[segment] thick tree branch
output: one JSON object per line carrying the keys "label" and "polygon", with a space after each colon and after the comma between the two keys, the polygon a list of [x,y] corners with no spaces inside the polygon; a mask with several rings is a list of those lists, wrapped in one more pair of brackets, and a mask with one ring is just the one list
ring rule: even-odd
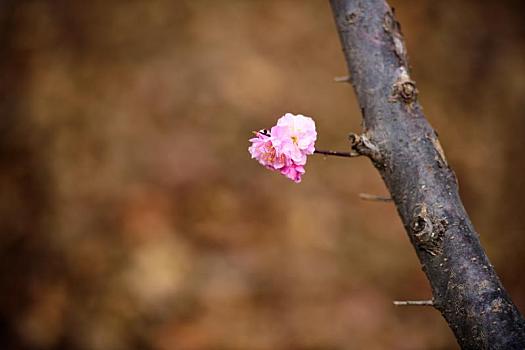
{"label": "thick tree branch", "polygon": [[410,78],[406,50],[401,32],[392,10],[384,0],[330,0],[350,74],[350,80],[355,90],[363,115],[364,130],[361,136],[366,138],[368,148],[373,150],[369,156],[385,181],[398,210],[400,216],[432,287],[434,307],[442,313],[463,349],[525,349],[525,321],[501,284],[481,245],[478,237],[459,198],[455,175],[448,165],[436,134],[425,118],[417,99],[418,91],[414,81]]}

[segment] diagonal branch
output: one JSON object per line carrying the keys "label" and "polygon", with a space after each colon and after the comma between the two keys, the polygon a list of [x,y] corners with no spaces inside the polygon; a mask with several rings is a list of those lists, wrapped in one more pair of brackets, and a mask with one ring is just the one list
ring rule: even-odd
{"label": "diagonal branch", "polygon": [[447,162],[435,132],[425,118],[417,98],[418,92],[415,82],[410,78],[406,50],[400,28],[389,5],[383,0],[330,0],[348,66],[350,80],[355,90],[363,115],[363,134],[375,152],[369,156],[385,181],[397,208],[410,240],[413,245],[432,288],[433,296],[433,306],[440,311],[453,331],[459,344],[465,349],[525,349],[525,321],[501,284],[480,243],[479,238],[459,198],[456,177]]}

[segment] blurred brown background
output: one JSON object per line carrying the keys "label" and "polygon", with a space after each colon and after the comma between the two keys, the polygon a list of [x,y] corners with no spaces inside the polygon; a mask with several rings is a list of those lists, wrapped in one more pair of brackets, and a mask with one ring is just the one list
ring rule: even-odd
{"label": "blurred brown background", "polygon": [[[350,349],[454,349],[458,346],[440,314],[432,309],[393,308],[391,300],[429,298],[429,287],[392,204],[362,202],[357,193],[386,194],[382,181],[368,161],[310,157],[303,183],[297,185],[251,161],[247,149],[251,131],[272,125],[286,111],[315,117],[319,133],[318,148],[346,149],[346,133],[360,130],[360,115],[350,86],[333,83],[333,77],[347,73],[328,1],[186,1],[156,0],[130,1],[2,0],[0,7],[0,271],[0,340],[2,349],[81,349],[92,350],[153,349],[345,350]],[[458,176],[462,195],[487,251],[510,294],[521,309],[525,311],[525,227],[524,218],[525,46],[524,5],[519,1],[478,1],[392,0],[402,26],[426,115],[438,131],[447,155]]]}

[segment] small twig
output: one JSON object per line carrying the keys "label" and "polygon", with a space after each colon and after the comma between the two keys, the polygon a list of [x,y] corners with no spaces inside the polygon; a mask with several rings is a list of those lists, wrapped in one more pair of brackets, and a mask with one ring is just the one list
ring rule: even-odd
{"label": "small twig", "polygon": [[406,301],[393,301],[393,304],[396,306],[434,306],[434,304],[433,300],[408,300]]}
{"label": "small twig", "polygon": [[334,77],[334,81],[340,83],[345,83],[350,82],[350,76],[346,75],[348,76],[342,76]]}
{"label": "small twig", "polygon": [[319,154],[332,156],[347,157],[357,157],[361,155],[355,152],[345,152],[326,150],[315,150],[314,153]]}
{"label": "small twig", "polygon": [[393,201],[393,199],[391,197],[375,195],[366,193],[359,193],[359,197],[364,200],[374,201],[389,202]]}

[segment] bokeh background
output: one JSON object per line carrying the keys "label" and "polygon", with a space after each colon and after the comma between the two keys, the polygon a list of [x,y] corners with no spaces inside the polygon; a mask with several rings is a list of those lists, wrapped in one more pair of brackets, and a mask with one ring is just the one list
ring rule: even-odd
{"label": "bokeh background", "polygon": [[[457,349],[456,341],[438,312],[427,308],[393,308],[392,300],[429,298],[429,287],[392,204],[360,201],[358,193],[387,194],[379,176],[367,160],[310,157],[303,183],[298,185],[259,166],[246,152],[251,131],[270,126],[286,111],[314,116],[319,133],[318,147],[345,150],[347,133],[360,130],[360,114],[350,85],[333,83],[333,77],[347,74],[328,1],[153,0],[131,1],[3,0],[0,6],[0,337],[1,349],[158,350],[220,350]],[[523,213],[525,153],[525,30],[522,1],[479,1],[392,0],[406,37],[413,73],[428,120],[437,128],[448,159],[458,175],[462,197],[488,253],[514,301],[525,312],[525,225]]]}

